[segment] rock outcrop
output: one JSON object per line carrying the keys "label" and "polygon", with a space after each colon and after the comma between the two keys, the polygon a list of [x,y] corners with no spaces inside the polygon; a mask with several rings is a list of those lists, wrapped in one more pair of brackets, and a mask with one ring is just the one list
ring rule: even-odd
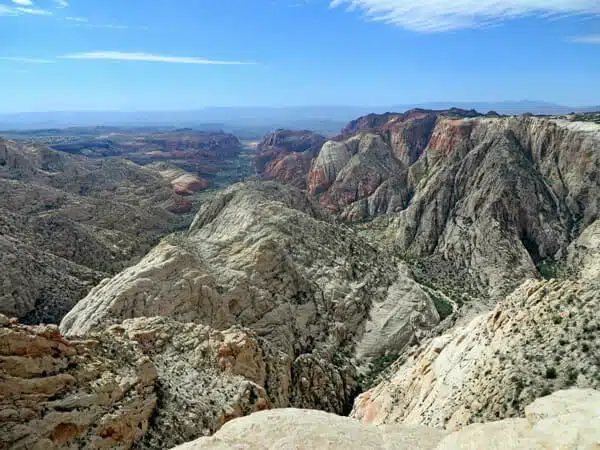
{"label": "rock outcrop", "polygon": [[600,242],[598,238],[599,220],[581,238],[569,247],[570,260],[578,264],[567,271],[575,274],[573,279],[540,281],[529,280],[500,302],[492,312],[477,317],[466,326],[455,328],[449,333],[434,339],[429,343],[406,353],[395,365],[395,372],[378,386],[360,396],[356,401],[352,415],[366,422],[419,424],[452,429],[471,423],[520,416],[524,413],[524,405],[545,394],[572,386],[600,388],[600,324],[596,312],[600,306],[600,284],[599,280]]}
{"label": "rock outcrop", "polygon": [[409,193],[405,169],[400,161],[393,157],[392,147],[378,134],[366,134],[351,139],[346,142],[328,142],[315,160],[309,176],[309,191],[319,197],[319,201],[333,212],[339,214],[343,219],[354,221],[388,213],[402,211],[408,202]]}
{"label": "rock outcrop", "polygon": [[19,144],[11,141],[0,141],[0,282],[3,288],[0,294],[0,313],[21,318],[30,323],[58,323],[67,311],[101,279],[122,269],[144,254],[164,235],[189,223],[188,218],[174,214],[169,210],[178,209],[182,198],[174,195],[170,186],[157,174],[128,162],[115,160],[93,161],[81,156],[73,156],[39,146]]}
{"label": "rock outcrop", "polygon": [[535,276],[537,263],[554,255],[569,244],[582,230],[597,218],[600,201],[600,179],[598,175],[600,152],[600,127],[590,123],[575,123],[531,117],[520,118],[451,120],[440,121],[422,158],[411,169],[411,176],[419,180],[414,197],[407,209],[390,221],[391,238],[400,249],[413,256],[437,254],[467,270],[492,297],[506,293],[525,278]]}
{"label": "rock outcrop", "polygon": [[201,323],[222,331],[236,324],[249,328],[291,359],[293,377],[288,396],[290,405],[323,409],[340,413],[346,412],[357,389],[356,370],[373,358],[407,345],[440,320],[429,293],[412,280],[410,272],[392,257],[367,242],[347,227],[338,224],[323,210],[303,193],[293,188],[270,182],[248,182],[231,187],[204,205],[187,233],[167,238],[138,264],[94,288],[62,321],[61,328],[67,335],[84,335],[131,318],[145,316],[167,316],[179,321]]}
{"label": "rock outcrop", "polygon": [[207,189],[209,186],[209,182],[195,173],[188,172],[182,169],[176,168],[170,168],[159,165],[157,168],[161,176],[171,183],[175,192],[179,195],[184,195],[186,196]]}
{"label": "rock outcrop", "polygon": [[[404,114],[369,115],[351,122],[335,140],[328,141],[314,160],[308,178],[308,191],[339,218],[351,221],[372,221],[364,226],[386,240],[408,259],[419,261],[425,271],[421,277],[438,286],[439,271],[450,265],[460,276],[450,280],[441,278],[442,284],[452,284],[460,297],[465,290],[475,297],[497,300],[528,278],[538,277],[540,265],[560,254],[589,225],[599,216],[600,194],[600,128],[596,123],[528,116],[516,117],[484,117],[472,112],[459,110],[437,111],[414,110]],[[459,304],[461,298],[448,292]]]}
{"label": "rock outcrop", "polygon": [[130,319],[103,332],[104,338],[135,345],[152,363],[156,369],[157,379],[155,388],[158,402],[150,419],[150,424],[144,435],[134,444],[137,449],[165,449],[201,436],[210,436],[229,420],[265,409],[288,406],[292,376],[290,358],[274,349],[249,330],[235,326],[221,332],[204,325],[178,322],[164,317]]}
{"label": "rock outcrop", "polygon": [[307,175],[310,169],[313,158],[318,154],[326,140],[325,136],[309,131],[278,130],[266,135],[257,147],[257,154],[255,158],[255,164],[256,170],[260,177],[266,180],[274,180],[292,185],[301,189],[305,189],[307,185]]}
{"label": "rock outcrop", "polygon": [[129,449],[146,432],[157,401],[154,389],[157,375],[156,370],[148,358],[137,348],[120,339],[100,337],[83,341],[66,341],[55,325],[26,327],[0,314],[0,448],[34,450],[84,448],[95,449]]}
{"label": "rock outcrop", "polygon": [[[287,181],[300,179],[309,165],[306,189],[324,206],[340,219],[354,222],[376,220],[377,232],[387,227],[387,241],[407,258],[425,260],[425,279],[436,278],[439,267],[450,266],[461,275],[456,291],[468,290],[473,297],[497,299],[508,293],[526,279],[538,276],[538,266],[559,253],[599,216],[600,188],[599,161],[600,127],[593,122],[531,116],[507,117],[457,109],[438,111],[417,109],[402,113],[371,114],[350,122],[337,137],[325,143],[318,152],[294,153],[272,161],[279,174],[271,178]],[[260,146],[267,154],[280,141],[303,142],[310,137],[303,132],[298,135],[282,132],[267,136]],[[291,183],[303,188],[305,183]]]}
{"label": "rock outcrop", "polygon": [[398,424],[379,426],[369,425],[347,418],[316,411],[290,409],[262,412],[229,423],[211,438],[203,438],[175,448],[179,450],[222,450],[234,448],[280,450],[294,448],[313,450],[328,448],[391,450],[449,450],[468,449],[489,450],[503,449],[518,450],[540,450],[552,448],[571,449],[584,449],[597,447],[600,434],[598,411],[600,404],[600,394],[597,390],[574,390],[562,391],[538,400],[526,408],[526,419],[510,419],[483,424],[472,425],[452,434],[426,427],[412,427]]}

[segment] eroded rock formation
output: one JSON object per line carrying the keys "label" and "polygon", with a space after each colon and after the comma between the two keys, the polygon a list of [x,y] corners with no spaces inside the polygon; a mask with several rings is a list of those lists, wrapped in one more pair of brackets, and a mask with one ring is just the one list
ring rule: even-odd
{"label": "eroded rock formation", "polygon": [[165,317],[132,319],[81,339],[65,339],[56,326],[22,326],[14,319],[0,317],[0,448],[20,449],[115,448],[164,449],[203,435],[211,435],[228,421],[264,409],[288,406],[292,387],[292,361],[249,330],[235,327],[219,331],[203,325],[181,323]]}
{"label": "eroded rock formation", "polygon": [[[310,133],[276,132],[262,142],[263,175],[289,183],[246,182],[202,199],[202,208],[187,231],[169,235],[139,262],[97,285],[61,321],[64,339],[55,327],[25,327],[0,315],[0,391],[4,390],[0,443],[13,448],[121,448],[162,449],[216,433],[186,448],[269,448],[341,446],[367,448],[546,448],[550,445],[583,445],[598,438],[590,408],[597,408],[597,392],[575,390],[532,401],[563,388],[600,388],[600,326],[595,313],[600,307],[600,176],[600,128],[596,124],[535,117],[483,117],[472,111],[413,111],[403,114],[370,115],[349,124],[338,138],[327,142]],[[0,206],[8,212],[0,218],[0,258],[11,271],[4,271],[4,308],[40,321],[67,306],[58,295],[78,296],[122,262],[127,235],[141,224],[154,231],[137,208],[131,223],[124,220],[123,204],[147,208],[162,197],[165,181],[157,180],[158,194],[141,189],[135,196],[117,186],[136,187],[139,180],[157,181],[135,166],[114,164],[97,173],[81,161],[33,148],[18,152],[0,154],[5,162],[0,186],[20,186],[15,197],[4,198]],[[378,375],[381,382],[355,400],[351,420],[324,413],[348,413],[360,388],[375,385]],[[35,191],[44,205],[18,206]],[[259,412],[268,408],[316,408],[326,412],[291,410]],[[197,180],[185,178],[180,187],[192,191]],[[73,245],[52,241],[76,237]],[[43,279],[43,283],[27,285],[28,278]]]}
{"label": "eroded rock formation", "polygon": [[336,140],[328,141],[314,160],[308,178],[308,190],[330,211],[345,220],[360,221],[380,217],[374,223],[375,230],[386,228],[387,242],[409,259],[429,259],[436,262],[424,277],[434,279],[437,268],[446,262],[465,275],[469,287],[481,298],[499,299],[527,278],[538,276],[538,265],[561,251],[599,216],[600,184],[598,174],[600,139],[600,127],[593,123],[534,117],[485,117],[466,111],[430,111],[416,110],[403,114],[370,115],[350,123]]}
{"label": "eroded rock formation", "polygon": [[250,330],[236,327],[218,331],[205,325],[178,322],[165,317],[128,319],[121,324],[111,327],[102,334],[107,338],[136,345],[156,368],[157,379],[155,388],[158,402],[152,414],[147,432],[136,442],[135,449],[164,449],[200,436],[212,435],[224,424],[232,419],[265,409],[288,406],[291,381],[291,359],[284,354],[275,350]]}
{"label": "eroded rock formation", "polygon": [[156,405],[155,385],[157,374],[152,362],[137,348],[120,339],[100,337],[83,341],[69,341],[64,339],[55,325],[26,327],[0,314],[0,447],[15,449],[62,449],[79,448],[102,449],[128,449],[148,430],[150,417]]}

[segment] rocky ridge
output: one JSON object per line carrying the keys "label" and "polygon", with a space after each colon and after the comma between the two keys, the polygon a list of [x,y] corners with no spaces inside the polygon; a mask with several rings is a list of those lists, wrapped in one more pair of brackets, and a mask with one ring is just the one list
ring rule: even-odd
{"label": "rocky ridge", "polygon": [[168,318],[142,318],[129,320],[82,339],[65,340],[56,326],[22,326],[15,320],[0,315],[0,447],[15,449],[119,448],[162,449],[205,435],[211,435],[225,423],[235,418],[265,409],[288,405],[288,390],[292,383],[291,360],[285,355],[274,350],[251,331],[235,327],[220,332],[204,325],[180,323]]}
{"label": "rocky ridge", "polygon": [[249,182],[231,187],[204,205],[187,233],[167,238],[139,263],[93,289],[62,321],[61,330],[69,336],[84,335],[130,318],[145,316],[167,316],[179,321],[201,323],[221,330],[236,325],[248,327],[291,360],[293,377],[288,396],[289,404],[298,407],[318,408],[339,413],[347,412],[357,388],[357,370],[368,371],[367,360],[386,354],[389,350],[403,347],[437,324],[439,317],[430,295],[413,280],[409,271],[398,261],[362,240],[352,230],[335,222],[329,215],[303,193],[290,187],[268,182]]}
{"label": "rocky ridge", "polygon": [[[373,115],[358,119],[347,126],[339,138],[327,142],[314,160],[308,176],[308,190],[331,212],[345,220],[367,222],[362,226],[391,246],[406,259],[418,263],[422,279],[440,288],[440,282],[453,285],[458,293],[446,292],[459,304],[467,291],[470,297],[495,301],[508,293],[527,278],[538,277],[540,265],[558,256],[597,217],[600,199],[599,165],[600,127],[594,123],[528,116],[514,117],[485,117],[463,111],[451,113],[416,110],[403,114]],[[440,275],[439,271],[459,273],[455,278],[449,273]]]}
{"label": "rocky ridge", "polygon": [[64,449],[73,448],[108,449],[127,449],[147,431],[150,417],[156,405],[155,383],[156,369],[140,350],[121,340],[99,338],[82,341],[66,341],[55,325],[26,327],[0,314],[0,447],[15,449]]}
{"label": "rocky ridge", "polygon": [[389,238],[404,254],[414,257],[437,255],[469,273],[483,292],[493,298],[504,295],[526,278],[536,276],[539,262],[555,256],[597,218],[600,201],[600,182],[597,175],[600,155],[600,129],[596,124],[574,123],[531,117],[497,119],[469,119],[458,122],[446,120],[439,124],[423,157],[411,170],[419,175],[418,186],[409,206],[396,217],[391,217],[388,226]]}

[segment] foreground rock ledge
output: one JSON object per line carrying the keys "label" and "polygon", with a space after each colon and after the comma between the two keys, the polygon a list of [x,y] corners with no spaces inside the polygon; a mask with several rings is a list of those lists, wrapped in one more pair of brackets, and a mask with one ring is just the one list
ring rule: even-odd
{"label": "foreground rock ledge", "polygon": [[526,418],[471,425],[459,431],[450,434],[442,430],[419,426],[413,427],[399,424],[376,426],[362,423],[352,419],[318,411],[293,409],[283,409],[261,412],[228,423],[212,437],[204,438],[179,446],[175,450],[296,449],[308,450],[327,449],[361,450],[366,449],[381,450],[410,449],[430,450],[471,449],[484,450],[501,449],[505,450],[518,449],[528,450],[557,449],[596,449],[600,444],[600,392],[589,389],[583,390],[574,389],[558,392],[550,396],[539,399],[526,408]]}

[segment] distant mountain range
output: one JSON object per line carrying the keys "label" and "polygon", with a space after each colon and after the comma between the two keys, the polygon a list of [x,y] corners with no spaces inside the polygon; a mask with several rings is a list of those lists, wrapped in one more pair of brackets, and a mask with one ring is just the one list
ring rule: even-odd
{"label": "distant mountain range", "polygon": [[482,112],[495,111],[501,114],[566,114],[572,112],[586,112],[600,110],[600,106],[573,107],[538,101],[506,101],[504,102],[442,102],[418,104],[371,106],[311,106],[289,107],[213,107],[184,111],[141,111],[137,112],[105,111],[82,112],[74,111],[39,112],[0,114],[0,130],[58,128],[78,126],[145,126],[200,127],[204,129],[217,128],[232,132],[255,134],[277,128],[311,129],[324,133],[335,133],[346,123],[355,118],[369,113],[400,112],[417,107],[429,109],[446,109],[453,107],[472,109]]}

